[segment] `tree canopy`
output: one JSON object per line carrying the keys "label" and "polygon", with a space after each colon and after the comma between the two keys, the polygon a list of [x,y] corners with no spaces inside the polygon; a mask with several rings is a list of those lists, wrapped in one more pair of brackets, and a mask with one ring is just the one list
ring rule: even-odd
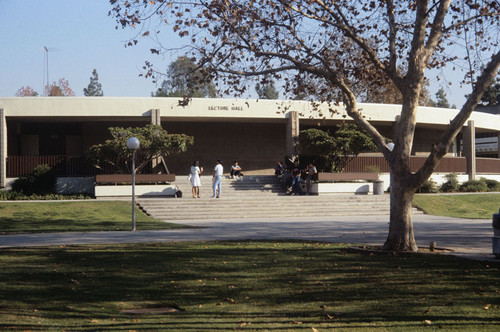
{"label": "tree canopy", "polygon": [[491,84],[486,91],[481,99],[481,104],[484,106],[489,106],[500,105],[500,76],[497,76],[496,80],[493,82]]}
{"label": "tree canopy", "polygon": [[107,169],[111,168],[117,173],[130,173],[130,163],[132,152],[126,145],[127,139],[131,137],[136,137],[140,143],[140,147],[136,152],[136,172],[140,173],[144,167],[154,159],[161,157],[166,157],[186,151],[188,147],[194,144],[194,137],[183,134],[169,134],[160,126],[151,124],[144,127],[125,128],[121,127],[114,127],[108,128],[112,138],[106,141],[102,144],[92,146],[89,150],[89,157],[98,168]]}
{"label": "tree canopy", "polygon": [[[227,93],[242,95],[247,89],[246,78],[261,77],[268,74],[283,82],[284,90],[292,96],[303,94],[316,97],[318,101],[328,103],[333,114],[343,107],[354,122],[371,136],[391,167],[391,209],[389,233],[383,249],[399,251],[416,251],[411,214],[411,201],[416,190],[428,179],[475,108],[498,71],[500,64],[499,26],[500,2],[485,0],[380,0],[289,0],[239,0],[127,1],[109,0],[113,6],[111,12],[120,26],[140,29],[142,36],[158,33],[155,37],[161,43],[161,24],[184,37],[198,63],[215,75]],[[421,93],[430,69],[440,70],[449,65],[463,69],[463,82],[472,84],[473,88],[465,103],[442,135],[432,146],[429,156],[417,173],[410,169],[410,159],[416,125],[416,116]],[[401,94],[401,114],[394,126],[393,135],[394,149],[389,148],[386,140],[364,115],[359,105],[355,86],[361,80],[369,80],[373,85],[391,83]],[[151,52],[159,54],[168,49],[165,43]],[[131,46],[139,40],[130,40]]]}
{"label": "tree canopy", "polygon": [[98,80],[98,74],[96,70],[97,69],[93,69],[92,76],[90,77],[90,81],[88,87],[83,89],[85,97],[86,96],[103,96],[102,86],[100,82]]}
{"label": "tree canopy", "polygon": [[450,105],[446,97],[446,92],[445,92],[443,87],[442,87],[436,92],[435,97],[436,95],[436,101],[433,101],[432,106],[442,108],[450,108]]}
{"label": "tree canopy", "polygon": [[279,97],[279,93],[276,88],[275,85],[275,80],[270,76],[272,75],[265,75],[262,80],[261,82],[257,82],[255,89],[260,99],[278,99]]}
{"label": "tree canopy", "polygon": [[162,82],[161,87],[151,96],[158,97],[196,97],[200,98],[207,97],[216,97],[216,90],[215,86],[212,82],[212,75],[205,69],[196,65],[193,59],[186,56],[182,56],[169,65],[166,75],[167,79]]}
{"label": "tree canopy", "polygon": [[65,78],[60,78],[58,81],[48,85],[45,88],[45,95],[48,96],[75,96],[75,94],[71,88],[70,88],[68,80],[64,79]]}
{"label": "tree canopy", "polygon": [[299,136],[301,158],[311,159],[319,169],[323,169],[330,172],[342,172],[345,168],[359,153],[375,151],[377,147],[370,136],[359,129],[356,125],[348,124],[343,124],[334,127],[330,133],[323,130],[315,128],[300,131]]}
{"label": "tree canopy", "polygon": [[29,86],[24,86],[17,90],[17,91],[15,94],[16,97],[23,97],[34,96],[38,96],[38,92],[37,92],[32,88]]}

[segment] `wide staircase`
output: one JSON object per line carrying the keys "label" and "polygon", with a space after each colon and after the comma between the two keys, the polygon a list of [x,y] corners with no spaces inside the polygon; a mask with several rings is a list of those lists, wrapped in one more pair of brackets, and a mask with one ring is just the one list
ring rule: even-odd
{"label": "wide staircase", "polygon": [[176,184],[183,193],[183,198],[138,198],[137,201],[140,207],[148,214],[160,220],[173,221],[213,219],[270,218],[303,217],[316,217],[352,215],[377,215],[389,213],[389,195],[356,195],[352,194],[340,195],[324,195],[318,196],[310,195],[288,196],[280,181],[273,176],[248,176],[238,179],[223,178],[222,187],[222,197],[218,199],[212,198],[211,177],[206,175],[201,178],[202,184],[200,192],[201,198],[193,198],[191,192],[191,186],[186,176],[177,176]]}

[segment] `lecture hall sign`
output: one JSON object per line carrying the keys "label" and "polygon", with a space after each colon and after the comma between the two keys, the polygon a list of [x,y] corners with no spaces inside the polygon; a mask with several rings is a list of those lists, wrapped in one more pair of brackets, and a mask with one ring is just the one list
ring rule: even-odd
{"label": "lecture hall sign", "polygon": [[243,111],[243,107],[241,106],[234,106],[236,105],[228,106],[221,106],[211,105],[213,106],[208,106],[208,110],[211,111]]}

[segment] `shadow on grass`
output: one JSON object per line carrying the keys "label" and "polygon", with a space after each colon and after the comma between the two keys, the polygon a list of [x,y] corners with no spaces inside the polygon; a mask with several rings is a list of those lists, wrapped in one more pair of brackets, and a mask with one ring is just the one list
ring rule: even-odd
{"label": "shadow on grass", "polygon": [[[298,242],[264,242],[183,243],[104,246],[76,246],[34,249],[10,249],[1,251],[0,264],[5,267],[1,273],[0,329],[10,328],[35,330],[41,326],[47,329],[64,327],[79,331],[95,330],[146,329],[221,330],[244,328],[270,330],[308,330],[334,327],[395,329],[423,327],[430,324],[446,328],[470,328],[481,326],[495,330],[500,326],[499,311],[499,266],[436,255],[398,255],[351,252],[343,247],[330,244]],[[125,309],[157,307],[178,306],[186,311],[168,314],[132,316],[120,312]]]}
{"label": "shadow on grass", "polygon": [[[49,202],[41,203],[37,202],[11,203],[0,205],[2,212],[0,218],[0,234],[51,232],[79,232],[102,231],[128,231],[131,227],[131,203],[123,202],[101,202],[89,201],[83,202],[77,201],[75,202]],[[144,230],[191,228],[191,226],[162,222],[146,216],[141,210],[136,209],[136,223],[137,229]]]}

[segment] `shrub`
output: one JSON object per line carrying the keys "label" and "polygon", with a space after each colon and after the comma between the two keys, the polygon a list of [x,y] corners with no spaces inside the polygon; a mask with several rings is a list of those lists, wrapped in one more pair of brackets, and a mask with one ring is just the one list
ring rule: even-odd
{"label": "shrub", "polygon": [[443,192],[451,192],[458,191],[460,186],[457,175],[454,173],[450,173],[444,176],[448,180],[442,184],[440,190]]}
{"label": "shrub", "polygon": [[480,178],[480,181],[485,183],[487,187],[487,191],[490,192],[496,192],[500,191],[500,182],[495,180],[483,178]]}
{"label": "shrub", "polygon": [[13,200],[11,201],[24,200],[75,200],[88,199],[92,199],[92,197],[88,195],[81,194],[75,195],[64,195],[56,194],[36,195],[38,194],[26,195],[20,192],[0,190],[0,201]]}
{"label": "shrub", "polygon": [[48,194],[55,193],[56,179],[56,174],[54,169],[46,165],[39,165],[30,173],[26,177],[21,177],[15,180],[12,186],[12,190],[15,192],[22,193],[26,195],[44,195]]}
{"label": "shrub", "polygon": [[489,189],[488,188],[485,182],[480,180],[469,180],[460,185],[459,190],[462,192],[485,192]]}
{"label": "shrub", "polygon": [[365,171],[363,172],[374,173],[380,174],[380,167],[376,165],[366,165],[368,166],[364,166],[363,170]]}
{"label": "shrub", "polygon": [[439,191],[438,188],[437,183],[431,179],[429,179],[419,188],[418,192],[423,193],[436,193]]}

